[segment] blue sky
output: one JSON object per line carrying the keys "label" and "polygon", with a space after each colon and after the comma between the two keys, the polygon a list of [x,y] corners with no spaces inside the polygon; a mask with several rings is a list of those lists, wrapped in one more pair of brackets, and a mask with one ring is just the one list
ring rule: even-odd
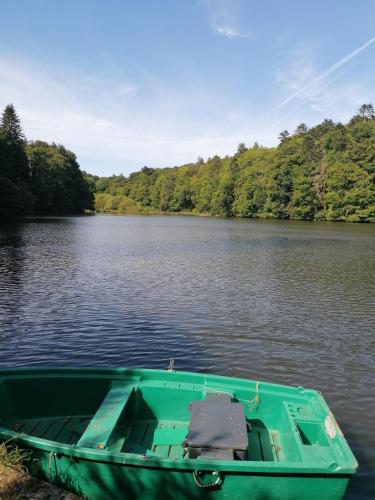
{"label": "blue sky", "polygon": [[268,146],[277,144],[278,133],[284,129],[294,130],[301,121],[311,126],[327,117],[346,122],[363,102],[375,102],[375,0],[330,1],[180,0],[97,1],[93,0],[0,0],[0,108],[12,101],[20,115],[28,140],[39,139],[61,143],[75,152],[83,169],[100,175],[127,174],[144,166],[174,166],[210,156],[232,154],[241,140],[251,146],[255,141]]}

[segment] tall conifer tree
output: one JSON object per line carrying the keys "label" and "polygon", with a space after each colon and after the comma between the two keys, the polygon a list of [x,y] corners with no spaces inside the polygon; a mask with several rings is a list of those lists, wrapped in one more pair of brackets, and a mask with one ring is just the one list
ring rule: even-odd
{"label": "tall conifer tree", "polygon": [[25,144],[26,140],[25,136],[23,132],[20,120],[17,114],[13,105],[9,103],[5,108],[2,115],[0,125],[0,129],[3,139],[10,143]]}

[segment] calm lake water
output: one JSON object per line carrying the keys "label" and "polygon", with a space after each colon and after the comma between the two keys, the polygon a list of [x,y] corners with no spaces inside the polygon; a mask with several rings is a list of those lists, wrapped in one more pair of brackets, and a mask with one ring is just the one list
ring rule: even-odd
{"label": "calm lake water", "polygon": [[243,220],[185,217],[132,217],[96,216],[92,217],[31,219],[24,222],[0,225],[0,366],[132,366],[165,368],[173,357],[177,369],[238,376],[321,389],[361,464],[359,473],[353,481],[347,498],[375,498],[375,225]]}

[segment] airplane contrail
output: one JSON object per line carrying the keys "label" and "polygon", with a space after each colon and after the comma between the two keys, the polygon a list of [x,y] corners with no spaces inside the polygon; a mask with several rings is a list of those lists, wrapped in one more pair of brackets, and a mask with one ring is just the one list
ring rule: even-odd
{"label": "airplane contrail", "polygon": [[[324,89],[328,87],[337,80],[350,69],[350,67],[346,67],[339,72],[330,79],[325,82],[323,82],[321,86],[311,94],[310,98],[314,99],[314,97],[319,95]],[[275,125],[278,125],[284,121],[288,117],[294,114],[304,106],[306,102],[300,102],[290,110],[285,112],[275,123]]]}
{"label": "airplane contrail", "polygon": [[335,63],[326,70],[316,77],[312,79],[309,83],[302,87],[292,94],[286,98],[276,106],[276,109],[279,109],[284,106],[298,96],[315,85],[318,82],[322,80],[331,74],[356,56],[368,47],[375,42],[375,35],[365,43],[356,49],[351,52],[341,59]]}

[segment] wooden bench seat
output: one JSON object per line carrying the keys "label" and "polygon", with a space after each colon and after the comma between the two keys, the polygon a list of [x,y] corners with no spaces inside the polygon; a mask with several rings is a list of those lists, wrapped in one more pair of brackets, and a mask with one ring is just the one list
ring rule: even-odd
{"label": "wooden bench seat", "polygon": [[85,431],[77,443],[77,446],[91,448],[104,449],[107,447],[112,434],[135,387],[127,382],[117,381],[112,383],[111,387],[105,398],[96,413],[91,420]]}

